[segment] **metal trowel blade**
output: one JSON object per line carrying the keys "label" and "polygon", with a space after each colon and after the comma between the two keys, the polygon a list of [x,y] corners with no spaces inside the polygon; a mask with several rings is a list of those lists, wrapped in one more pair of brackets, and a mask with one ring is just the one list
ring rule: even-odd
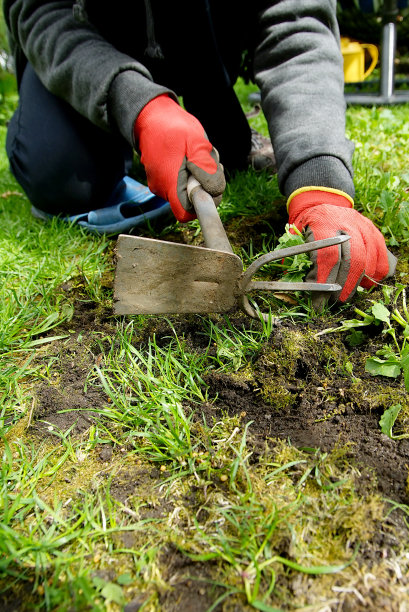
{"label": "metal trowel blade", "polygon": [[114,310],[116,314],[166,314],[228,312],[236,302],[235,291],[237,281],[242,272],[243,266],[239,257],[231,253],[193,246],[127,235],[119,235],[116,250],[117,261],[114,288]]}

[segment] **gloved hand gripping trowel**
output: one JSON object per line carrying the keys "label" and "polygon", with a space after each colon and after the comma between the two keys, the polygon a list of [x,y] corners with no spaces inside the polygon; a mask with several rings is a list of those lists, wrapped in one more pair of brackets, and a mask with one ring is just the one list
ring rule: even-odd
{"label": "gloved hand gripping trowel", "polygon": [[250,317],[259,318],[260,314],[267,320],[267,314],[259,313],[249,302],[247,294],[253,291],[288,291],[303,290],[323,292],[336,292],[341,290],[341,285],[310,282],[291,283],[278,281],[268,282],[251,280],[255,273],[267,263],[298,254],[340,244],[349,240],[349,236],[341,235],[268,253],[257,259],[244,272],[242,261],[232,250],[212,197],[203,190],[197,180],[190,176],[188,183],[188,194],[200,223],[206,247],[199,247],[127,235],[119,235],[116,249],[117,263],[114,292],[115,314],[162,314],[227,312],[237,305]]}

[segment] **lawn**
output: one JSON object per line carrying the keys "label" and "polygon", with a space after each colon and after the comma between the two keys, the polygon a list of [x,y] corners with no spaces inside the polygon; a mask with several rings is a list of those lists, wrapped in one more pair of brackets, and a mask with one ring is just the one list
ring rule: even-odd
{"label": "lawn", "polygon": [[[395,278],[369,292],[359,291],[353,302],[314,313],[307,295],[258,297],[279,324],[249,320],[237,309],[227,315],[113,316],[114,239],[93,236],[57,220],[47,224],[32,218],[29,203],[10,173],[4,149],[6,121],[16,99],[11,92],[2,99],[0,137],[0,261],[0,445],[3,458],[0,481],[0,610],[117,611],[271,611],[406,610],[409,603],[409,481],[409,317],[405,291],[409,276],[409,106],[347,109],[347,132],[355,142],[356,206],[377,224],[399,261]],[[274,176],[247,171],[230,179],[220,210],[231,244],[246,266],[259,254],[271,250],[286,233],[285,203]],[[203,244],[197,221],[165,228],[154,236],[188,244]],[[302,257],[291,263],[292,273],[304,272],[306,263]],[[239,84],[237,90],[246,111],[249,87]],[[250,122],[267,134],[261,114]],[[280,270],[269,268],[267,275],[276,277]]]}

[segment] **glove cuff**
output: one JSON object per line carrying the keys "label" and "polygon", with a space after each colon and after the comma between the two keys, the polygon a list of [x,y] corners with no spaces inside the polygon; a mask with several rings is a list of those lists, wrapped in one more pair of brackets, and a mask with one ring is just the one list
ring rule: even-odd
{"label": "glove cuff", "polygon": [[287,208],[291,223],[293,219],[306,210],[317,205],[328,204],[340,207],[350,208],[354,208],[354,201],[352,197],[343,191],[337,189],[312,186],[299,188],[291,194],[287,202]]}

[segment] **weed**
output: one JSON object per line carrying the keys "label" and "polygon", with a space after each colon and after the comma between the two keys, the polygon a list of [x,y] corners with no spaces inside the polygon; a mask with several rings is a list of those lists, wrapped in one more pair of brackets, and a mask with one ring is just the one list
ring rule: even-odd
{"label": "weed", "polygon": [[[405,387],[409,392],[409,345],[407,341],[409,336],[409,315],[406,302],[406,293],[404,285],[397,285],[395,296],[391,309],[387,308],[382,301],[372,301],[372,305],[366,312],[355,307],[354,312],[362,318],[345,320],[339,327],[326,329],[316,334],[318,336],[328,333],[347,331],[351,332],[347,338],[353,347],[365,340],[363,330],[358,334],[355,328],[365,328],[372,325],[378,326],[383,325],[382,333],[392,338],[393,344],[387,343],[376,352],[377,357],[371,357],[366,360],[365,370],[374,376],[378,375],[395,378],[403,373]],[[403,340],[399,339],[396,328],[392,324],[391,320],[395,321],[402,330]],[[401,296],[403,315],[398,308],[396,303]],[[390,299],[389,290],[384,293],[387,303]]]}
{"label": "weed", "polygon": [[395,440],[400,440],[409,437],[409,433],[398,434],[394,434],[392,430],[396,420],[402,408],[401,404],[397,404],[392,406],[384,412],[379,422],[382,432],[392,439]]}

